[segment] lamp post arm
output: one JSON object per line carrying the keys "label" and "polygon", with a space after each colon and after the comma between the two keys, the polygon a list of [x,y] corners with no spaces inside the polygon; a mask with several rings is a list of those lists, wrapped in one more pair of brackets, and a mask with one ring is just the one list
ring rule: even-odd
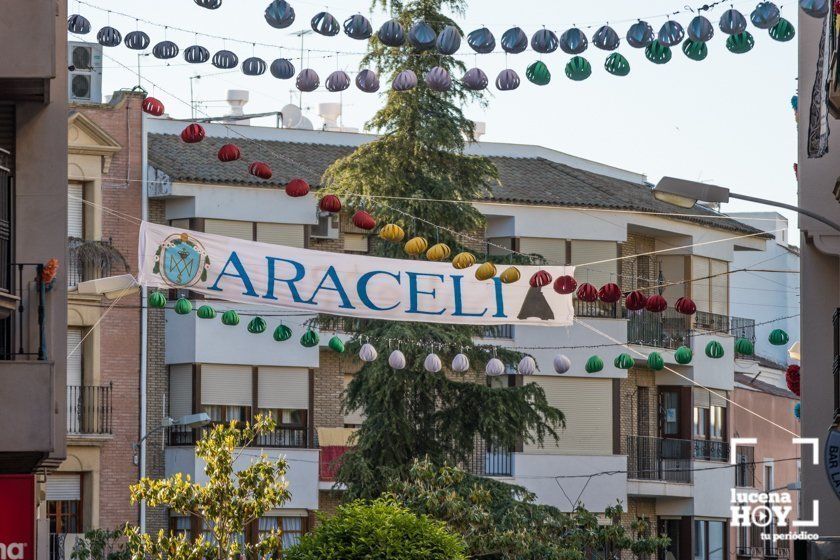
{"label": "lamp post arm", "polygon": [[790,210],[802,215],[810,217],[832,228],[836,231],[840,232],[840,224],[809,210],[796,206],[776,201],[745,195],[729,192],[729,198],[734,199],[738,199]]}

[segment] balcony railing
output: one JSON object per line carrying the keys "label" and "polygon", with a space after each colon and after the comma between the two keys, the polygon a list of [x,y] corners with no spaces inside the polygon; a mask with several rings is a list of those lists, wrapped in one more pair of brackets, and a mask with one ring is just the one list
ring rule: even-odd
{"label": "balcony railing", "polygon": [[693,441],[694,458],[701,460],[719,462],[728,462],[729,458],[729,442],[710,440],[701,440],[697,439]]}
{"label": "balcony railing", "polygon": [[46,316],[47,294],[54,287],[54,281],[46,282],[41,281],[45,274],[44,264],[34,263],[4,263],[0,261],[0,274],[7,270],[10,278],[9,283],[14,286],[13,290],[0,290],[14,296],[16,302],[13,309],[9,306],[0,306],[0,360],[9,360],[28,359],[47,360],[46,339]]}
{"label": "balcony railing", "polygon": [[686,440],[631,435],[627,436],[628,478],[642,480],[653,480],[669,482],[686,483],[692,482],[691,464],[692,456],[692,441]]}
{"label": "balcony railing", "polygon": [[472,454],[463,466],[465,470],[476,476],[503,477],[508,477],[513,475],[513,450],[506,450],[494,449],[480,438],[476,438],[476,442]]}
{"label": "balcony railing", "polygon": [[515,334],[514,325],[492,325],[484,328],[482,337],[488,339],[513,339]]}
{"label": "balcony railing", "polygon": [[594,302],[585,302],[575,298],[574,303],[575,317],[596,318],[620,318],[620,307],[615,303],[606,303],[599,300]]}
{"label": "balcony railing", "polygon": [[82,282],[110,276],[114,267],[119,264],[125,273],[129,271],[128,265],[122,254],[115,248],[110,240],[85,240],[69,236],[68,240],[67,277],[67,287],[74,287]]}
{"label": "balcony railing", "polygon": [[734,317],[699,311],[692,317],[678,313],[675,309],[670,308],[661,313],[652,313],[645,311],[631,311],[624,309],[624,315],[628,320],[628,343],[662,348],[675,349],[682,345],[689,345],[692,333],[703,332],[711,332],[731,335],[755,340],[755,320],[746,318]]}
{"label": "balcony railing", "polygon": [[106,435],[112,433],[112,386],[67,386],[67,432],[71,434]]}
{"label": "balcony railing", "polygon": [[[251,445],[255,447],[278,448],[308,448],[308,429],[304,427],[279,427],[272,432],[257,437]],[[168,446],[193,446],[211,427],[207,427],[195,429],[184,427],[176,426],[168,429]]]}

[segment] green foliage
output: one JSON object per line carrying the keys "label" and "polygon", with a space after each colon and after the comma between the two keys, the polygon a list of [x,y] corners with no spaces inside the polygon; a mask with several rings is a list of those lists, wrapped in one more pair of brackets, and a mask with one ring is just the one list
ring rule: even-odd
{"label": "green foliage", "polygon": [[373,559],[406,560],[466,560],[464,542],[456,535],[449,531],[444,523],[414,513],[392,501],[380,499],[371,502],[357,501],[339,507],[337,513],[329,518],[321,517],[318,527],[312,532],[303,536],[299,544],[283,554],[284,560],[364,560]]}
{"label": "green foliage", "polygon": [[144,478],[130,488],[133,503],[145,500],[150,507],[164,506],[182,514],[196,515],[211,527],[215,543],[205,540],[203,536],[194,542],[186,535],[161,530],[155,535],[141,533],[137,527],[127,527],[125,532],[132,558],[163,560],[225,560],[243,554],[250,558],[255,555],[264,556],[279,548],[279,532],[274,532],[255,545],[238,543],[235,536],[244,532],[246,525],[262,516],[265,512],[284,503],[290,496],[284,476],[287,468],[285,459],[271,460],[264,455],[254,458],[247,467],[234,473],[234,464],[241,454],[257,436],[273,432],[276,426],[273,420],[267,417],[257,416],[254,424],[238,424],[234,422],[214,426],[196,445],[196,456],[206,462],[205,473],[208,480],[203,485],[192,482],[189,476],[184,478],[180,473],[162,481]]}
{"label": "green foliage", "polygon": [[85,533],[83,537],[79,538],[76,543],[71,555],[71,560],[129,560],[131,556],[122,539],[124,535],[124,530],[117,530],[111,531],[103,529],[93,529]]}

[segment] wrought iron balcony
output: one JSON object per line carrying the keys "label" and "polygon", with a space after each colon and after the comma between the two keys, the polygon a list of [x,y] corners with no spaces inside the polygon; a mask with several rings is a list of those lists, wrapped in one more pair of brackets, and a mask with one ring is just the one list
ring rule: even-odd
{"label": "wrought iron balcony", "polygon": [[690,345],[691,333],[708,332],[726,334],[755,340],[755,320],[698,311],[694,316],[682,315],[671,307],[661,313],[652,313],[645,311],[631,311],[624,309],[624,316],[628,319],[628,343],[661,348],[674,349],[683,345]]}
{"label": "wrought iron balcony", "polygon": [[106,386],[67,386],[67,434],[90,435],[107,435],[112,434],[112,385]]}
{"label": "wrought iron balcony", "polygon": [[687,440],[630,435],[626,441],[628,461],[628,479],[649,480],[682,483],[692,483],[691,465],[692,461],[692,440]]}
{"label": "wrought iron balcony", "polygon": [[85,240],[69,236],[68,241],[67,275],[67,287],[75,287],[81,282],[103,278],[110,276],[114,267],[120,266],[125,273],[129,271],[128,263],[123,256],[112,244],[111,240]]}
{"label": "wrought iron balcony", "polygon": [[724,441],[693,439],[694,459],[717,462],[728,462],[729,458],[729,443]]}
{"label": "wrought iron balcony", "polygon": [[[278,426],[274,431],[257,437],[251,446],[270,448],[308,448],[308,429],[304,427],[290,427]],[[211,429],[213,425],[196,429],[178,426],[168,428],[168,446],[192,446],[203,437],[207,430]]]}

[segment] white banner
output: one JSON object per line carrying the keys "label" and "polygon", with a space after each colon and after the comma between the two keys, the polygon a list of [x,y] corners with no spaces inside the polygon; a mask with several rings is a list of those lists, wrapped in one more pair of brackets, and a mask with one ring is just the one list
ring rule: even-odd
{"label": "white banner", "polygon": [[141,227],[139,246],[139,283],[160,288],[186,288],[218,299],[251,304],[271,305],[296,310],[373,319],[478,325],[519,324],[566,326],[573,322],[572,296],[557,294],[550,285],[533,289],[527,280],[539,269],[546,270],[554,278],[564,275],[573,275],[574,267],[550,266],[521,266],[522,279],[512,284],[503,284],[498,277],[485,282],[475,279],[475,267],[457,271],[451,263],[384,258],[310,250],[256,242],[185,230],[144,222]]}

